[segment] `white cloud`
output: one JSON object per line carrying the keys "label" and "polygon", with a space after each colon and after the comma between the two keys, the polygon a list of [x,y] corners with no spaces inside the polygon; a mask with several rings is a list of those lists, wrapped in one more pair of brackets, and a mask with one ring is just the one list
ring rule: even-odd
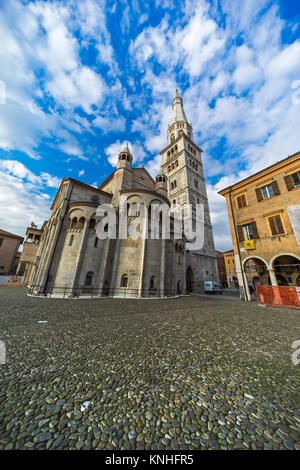
{"label": "white cloud", "polygon": [[161,169],[162,160],[161,159],[161,155],[159,154],[155,156],[155,158],[150,159],[147,164],[146,167],[147,170],[154,179],[157,176]]}
{"label": "white cloud", "polygon": [[4,171],[8,174],[28,182],[36,184],[40,186],[57,187],[60,185],[61,179],[51,175],[46,172],[41,172],[40,175],[37,175],[27,168],[25,165],[18,161],[14,160],[0,160],[0,168],[2,171],[2,175]]}
{"label": "white cloud", "polygon": [[55,99],[56,103],[61,105],[66,108],[81,107],[86,113],[91,114],[93,111],[92,106],[99,106],[103,100],[106,90],[106,86],[102,78],[91,69],[87,67],[79,67],[69,73],[59,72],[46,85],[47,90]]}
{"label": "white cloud", "polygon": [[79,177],[83,175],[84,175],[85,171],[84,169],[83,169],[79,171],[78,174]]}
{"label": "white cloud", "polygon": [[161,22],[156,28],[150,27],[144,29],[131,45],[130,50],[131,55],[136,61],[140,69],[143,70],[146,62],[152,57],[161,65],[171,67],[180,63],[185,70],[191,77],[199,75],[203,70],[204,65],[215,56],[218,51],[223,48],[224,42],[223,32],[217,28],[216,22],[208,16],[208,5],[201,1],[189,16],[189,21],[185,26],[175,28],[164,19]]}
{"label": "white cloud", "polygon": [[[99,58],[103,62],[103,56],[106,55],[110,73],[113,77],[117,70],[105,22],[105,1],[84,0],[80,3],[76,0],[45,2],[38,0],[27,5],[19,0],[12,0],[4,3],[0,12],[0,35],[5,38],[0,50],[0,61],[1,79],[6,85],[6,104],[0,107],[0,148],[7,150],[19,150],[25,152],[32,158],[40,158],[36,148],[45,138],[59,143],[58,137],[63,129],[68,129],[69,133],[67,141],[72,140],[74,145],[80,146],[71,136],[71,132],[81,133],[85,131],[93,133],[89,121],[76,113],[78,107],[89,114],[94,113],[98,114],[98,109],[106,98],[107,90],[106,80],[91,67],[83,64],[80,55],[80,47],[92,40],[100,51],[103,45],[102,57],[99,51]],[[124,94],[119,81],[115,79],[110,79],[111,96],[117,100]],[[75,33],[79,28],[82,35],[82,45]],[[73,154],[82,156],[82,151]],[[41,101],[48,109],[40,106]],[[117,85],[119,93],[115,93]],[[102,116],[107,118],[102,110]]]}
{"label": "white cloud", "polygon": [[98,115],[92,122],[93,126],[101,129],[103,133],[112,132],[118,132],[116,131],[122,132],[125,130],[126,124],[125,118],[123,116],[109,117],[105,117]]}
{"label": "white cloud", "polygon": [[22,235],[24,235],[26,227],[33,221],[39,226],[49,217],[50,209],[50,195],[43,192],[48,188],[56,188],[61,184],[61,179],[51,175],[46,172],[42,172],[38,175],[34,173],[23,164],[15,160],[0,160],[0,179],[1,183],[0,200],[1,228],[8,231]]}
{"label": "white cloud", "polygon": [[87,157],[85,157],[81,148],[74,142],[71,142],[67,141],[60,144],[59,143],[59,147],[63,152],[72,157],[76,157],[83,160],[87,160]]}
{"label": "white cloud", "polygon": [[50,203],[47,196],[41,192],[37,191],[35,184],[31,182],[24,182],[22,178],[7,173],[0,170],[1,189],[0,194],[1,227],[2,229],[24,236],[26,227],[33,221],[39,226],[49,217]]}

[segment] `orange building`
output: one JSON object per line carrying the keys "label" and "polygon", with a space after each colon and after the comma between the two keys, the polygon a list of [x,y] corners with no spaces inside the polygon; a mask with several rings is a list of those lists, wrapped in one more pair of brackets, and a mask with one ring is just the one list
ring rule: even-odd
{"label": "orange building", "polygon": [[231,249],[223,253],[225,267],[226,273],[226,278],[228,287],[233,288],[238,288],[238,282],[236,268],[234,253],[233,249]]}
{"label": "orange building", "polygon": [[246,300],[250,299],[249,285],[255,286],[255,284],[270,285],[300,286],[300,152],[298,152],[219,192],[226,200],[232,238],[237,277],[239,285],[242,290]]}
{"label": "orange building", "polygon": [[6,283],[9,277],[13,272],[17,255],[18,254],[18,250],[24,239],[20,236],[0,229],[0,285]]}

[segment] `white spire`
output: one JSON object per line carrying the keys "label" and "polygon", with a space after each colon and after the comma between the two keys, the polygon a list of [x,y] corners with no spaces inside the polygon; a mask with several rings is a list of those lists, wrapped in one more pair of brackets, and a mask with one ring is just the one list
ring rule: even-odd
{"label": "white spire", "polygon": [[171,124],[181,121],[187,122],[187,121],[183,107],[183,102],[182,98],[178,95],[178,91],[176,88],[176,94],[172,104],[172,119]]}
{"label": "white spire", "polygon": [[168,128],[168,144],[172,143],[175,140],[183,134],[185,134],[188,138],[193,139],[192,126],[187,120],[183,107],[183,101],[179,94],[176,88],[176,93],[172,105],[172,120]]}

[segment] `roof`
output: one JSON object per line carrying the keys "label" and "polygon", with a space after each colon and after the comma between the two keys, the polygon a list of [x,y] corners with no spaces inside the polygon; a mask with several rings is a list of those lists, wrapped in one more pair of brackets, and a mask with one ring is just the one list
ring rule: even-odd
{"label": "roof", "polygon": [[223,193],[230,189],[251,179],[252,178],[254,178],[264,172],[270,170],[278,165],[288,161],[289,159],[298,155],[299,155],[300,158],[300,151],[298,151],[293,154],[288,156],[281,160],[280,160],[273,164],[243,179],[234,184],[227,187],[217,192],[222,195],[223,195]]}
{"label": "roof", "polygon": [[[142,166],[143,167],[133,167],[132,170],[134,174],[137,170],[141,170],[145,172],[149,177],[152,180],[153,184],[154,185],[155,185],[155,181],[146,169]],[[105,185],[113,178],[115,173],[117,170],[116,168],[111,174],[99,187],[99,189],[100,189]]]}
{"label": "roof", "polygon": [[0,229],[0,235],[2,235],[8,237],[15,238],[19,239],[23,241],[24,239],[23,237],[4,230]]}
{"label": "roof", "polygon": [[106,196],[110,196],[110,194],[104,191],[103,191],[99,188],[95,188],[95,187],[82,182],[78,180],[74,179],[70,177],[66,178],[64,177],[62,180],[55,197],[53,201],[50,209],[52,210],[53,207],[60,191],[61,186],[68,181],[78,185],[83,186],[92,190],[98,192],[105,194]]}

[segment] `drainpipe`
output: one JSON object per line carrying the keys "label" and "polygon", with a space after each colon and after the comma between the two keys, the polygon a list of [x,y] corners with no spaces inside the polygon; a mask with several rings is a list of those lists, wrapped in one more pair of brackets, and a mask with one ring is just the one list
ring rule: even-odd
{"label": "drainpipe", "polygon": [[245,276],[241,259],[241,255],[240,251],[239,242],[238,238],[237,233],[235,218],[232,204],[231,193],[231,188],[229,191],[229,197],[230,205],[233,221],[235,237],[238,251],[238,256],[241,269],[242,280],[243,284],[244,294],[245,300],[248,301],[250,300],[248,296],[248,289],[246,288],[245,277]]}

